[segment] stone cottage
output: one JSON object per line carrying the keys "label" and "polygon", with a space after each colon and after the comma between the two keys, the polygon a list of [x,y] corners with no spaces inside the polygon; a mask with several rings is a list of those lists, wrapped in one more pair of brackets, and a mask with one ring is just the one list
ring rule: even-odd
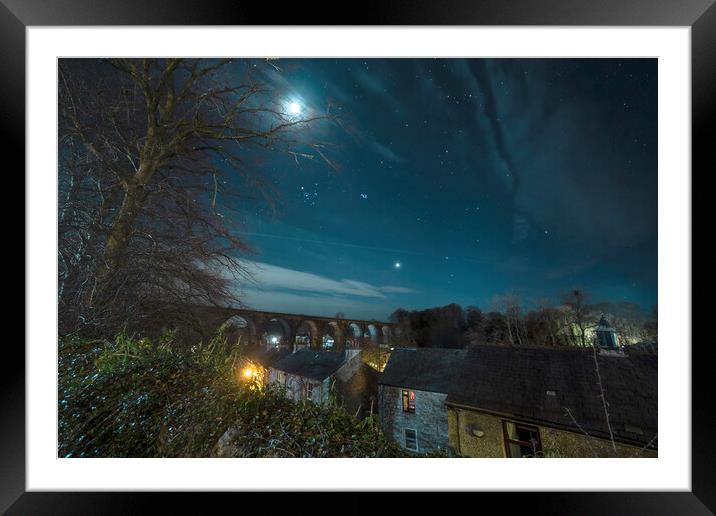
{"label": "stone cottage", "polygon": [[267,365],[267,380],[269,384],[285,388],[288,397],[295,400],[310,400],[317,403],[324,403],[328,401],[331,388],[337,384],[347,384],[363,366],[359,349],[351,349],[341,352],[320,351],[304,348],[291,353],[286,351],[277,359]]}
{"label": "stone cottage", "polygon": [[[546,456],[581,457],[606,456],[656,456],[657,416],[657,357],[653,355],[628,356],[623,354],[601,353],[597,354],[598,374],[593,350],[491,346],[483,345],[464,351],[437,349],[394,352],[386,368],[388,376],[381,380],[381,423],[386,434],[408,449],[422,451],[448,446],[458,455],[474,457],[523,457]],[[607,426],[599,385],[600,379],[605,397],[608,401],[609,421]]]}
{"label": "stone cottage", "polygon": [[467,352],[463,350],[416,348],[396,348],[392,353],[384,370],[378,380],[378,392],[380,419],[383,432],[407,450],[423,453],[448,447],[448,420],[446,399],[460,368],[463,364]]}
{"label": "stone cottage", "polygon": [[[450,444],[458,454],[475,457],[507,457],[560,456],[564,457],[623,456],[655,457],[657,445],[657,362],[655,355],[629,356],[621,354],[598,353],[595,360],[594,351],[581,349],[521,348],[494,346],[478,346],[468,352],[464,366],[454,382],[446,401],[448,407]],[[609,424],[605,415],[601,391],[608,402]]]}
{"label": "stone cottage", "polygon": [[268,374],[268,368],[292,352],[288,349],[283,347],[256,347],[247,352],[247,358],[255,364],[263,367]]}

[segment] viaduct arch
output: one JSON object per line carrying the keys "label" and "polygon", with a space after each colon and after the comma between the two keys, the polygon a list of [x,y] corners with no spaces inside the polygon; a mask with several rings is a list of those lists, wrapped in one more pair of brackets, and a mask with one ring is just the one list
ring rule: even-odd
{"label": "viaduct arch", "polygon": [[240,338],[251,346],[282,347],[293,350],[302,348],[321,349],[340,351],[349,348],[359,348],[369,345],[387,345],[391,343],[393,333],[391,323],[382,321],[305,315],[232,308],[213,308],[214,313],[212,317],[214,329],[222,324],[226,324],[226,332],[230,341],[236,341]]}

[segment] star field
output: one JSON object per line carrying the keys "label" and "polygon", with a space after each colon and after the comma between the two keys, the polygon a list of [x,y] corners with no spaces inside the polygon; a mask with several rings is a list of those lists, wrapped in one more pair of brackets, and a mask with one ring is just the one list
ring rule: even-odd
{"label": "star field", "polygon": [[260,253],[256,260],[280,270],[375,286],[382,295],[368,299],[358,294],[306,291],[291,287],[290,272],[286,272],[286,289],[248,289],[248,303],[278,311],[332,314],[340,310],[352,317],[386,318],[395,308],[418,308],[455,303],[488,307],[493,296],[509,291],[519,293],[526,303],[558,296],[561,291],[578,286],[589,290],[595,300],[628,300],[647,306],[657,302],[657,195],[656,126],[657,65],[654,59],[361,59],[283,59],[281,82],[289,89],[288,110],[299,117],[306,110],[330,109],[340,114],[341,123],[322,126],[317,136],[331,143],[330,155],[338,171],[314,159],[296,163],[293,157],[277,154],[262,159],[260,173],[270,181],[278,199],[275,215],[258,204],[240,207],[245,233]]}

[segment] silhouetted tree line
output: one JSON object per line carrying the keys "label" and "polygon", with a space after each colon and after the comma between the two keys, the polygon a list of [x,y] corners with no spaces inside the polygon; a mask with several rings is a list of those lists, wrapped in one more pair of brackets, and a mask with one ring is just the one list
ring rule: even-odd
{"label": "silhouetted tree line", "polygon": [[585,347],[594,344],[594,331],[603,315],[618,334],[622,344],[626,346],[643,342],[657,342],[658,316],[656,306],[649,312],[632,302],[610,302],[590,303],[584,290],[576,289],[563,294],[559,304],[552,304],[545,299],[526,311],[518,295],[506,294],[495,297],[490,304],[490,309],[485,311],[476,306],[461,307],[455,304],[421,310],[397,309],[389,318],[395,326],[395,345],[402,346],[453,348],[468,348],[473,345],[488,344],[519,346]]}

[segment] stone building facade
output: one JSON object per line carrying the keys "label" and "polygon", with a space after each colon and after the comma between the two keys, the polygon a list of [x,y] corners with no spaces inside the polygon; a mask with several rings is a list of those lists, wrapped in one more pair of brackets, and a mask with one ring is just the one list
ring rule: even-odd
{"label": "stone building facade", "polygon": [[[379,381],[380,419],[384,433],[406,449],[420,453],[446,448],[459,455],[473,457],[657,457],[657,361],[654,355],[627,356],[622,353],[596,351],[591,349],[564,349],[493,346],[483,345],[466,350],[401,348],[394,351]],[[608,403],[609,421],[605,419],[602,395]]]}
{"label": "stone building facade", "polygon": [[446,400],[453,378],[465,358],[466,350],[397,348],[392,353],[384,370],[379,379],[379,407],[381,427],[384,433],[405,449],[413,452],[424,453],[440,449],[445,450],[448,446],[448,422]]}
{"label": "stone building facade", "polygon": [[[445,402],[447,394],[420,390],[383,385],[379,385],[379,401],[381,426],[385,434],[406,449],[420,453],[428,452],[440,449],[446,449],[448,445],[448,420]],[[403,401],[406,392],[409,400],[412,392],[414,412],[405,408]]]}
{"label": "stone building facade", "polygon": [[362,365],[362,361],[359,349],[347,350],[340,352],[329,352],[306,349],[300,349],[295,352],[283,355],[280,359],[274,361],[267,367],[268,371],[267,377],[269,385],[277,386],[285,389],[287,397],[296,401],[307,400],[317,403],[325,403],[329,401],[332,388],[337,384],[342,384],[349,381],[356,373]]}
{"label": "stone building facade", "polygon": [[305,400],[312,401],[316,403],[324,403],[328,401],[332,381],[331,377],[320,380],[294,374],[287,373],[278,369],[270,368],[268,374],[268,381],[270,385],[279,386],[285,389],[287,397],[296,401]]}
{"label": "stone building facade", "polygon": [[[470,350],[446,400],[448,408],[450,444],[457,454],[475,457],[521,457],[542,456],[569,457],[657,457],[657,362],[655,356],[628,356],[608,350],[480,346]],[[602,395],[608,404],[609,423],[606,419]]]}
{"label": "stone building facade", "polygon": [[551,457],[618,457],[627,458],[631,457],[650,458],[657,457],[657,451],[653,449],[645,449],[643,445],[628,444],[615,442],[616,454],[610,440],[604,439],[579,433],[576,429],[570,430],[560,429],[542,424],[529,423],[514,417],[493,415],[453,406],[448,408],[448,423],[449,445],[456,454],[469,457],[498,458],[515,456],[515,449],[511,449],[506,438],[505,423],[515,423],[535,428],[537,432],[539,447],[534,451],[527,450],[526,456]]}

